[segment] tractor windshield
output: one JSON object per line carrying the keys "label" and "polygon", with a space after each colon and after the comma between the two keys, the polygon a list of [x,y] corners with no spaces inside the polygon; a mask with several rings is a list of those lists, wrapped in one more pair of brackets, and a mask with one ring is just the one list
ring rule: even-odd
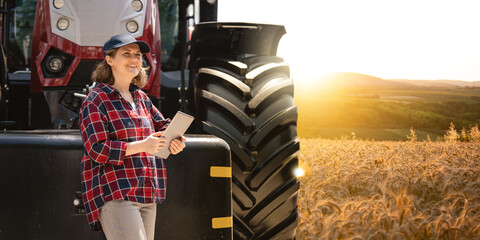
{"label": "tractor windshield", "polygon": [[160,19],[161,39],[161,46],[162,50],[161,61],[161,67],[163,71],[167,71],[178,70],[180,67],[180,60],[181,54],[179,34],[179,5],[178,0],[159,0],[158,5]]}
{"label": "tractor windshield", "polygon": [[33,25],[37,0],[16,0],[14,1],[2,1],[2,10],[6,10],[2,16],[2,26],[1,31],[2,43],[7,51],[7,64],[9,73],[21,70],[29,70],[31,57],[31,42],[33,30]]}

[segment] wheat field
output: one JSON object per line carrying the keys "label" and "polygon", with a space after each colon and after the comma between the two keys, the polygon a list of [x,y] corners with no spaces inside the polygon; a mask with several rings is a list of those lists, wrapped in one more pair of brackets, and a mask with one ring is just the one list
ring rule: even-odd
{"label": "wheat field", "polygon": [[300,178],[301,186],[298,194],[299,224],[297,231],[297,239],[480,239],[480,143],[443,142],[431,141],[420,142],[412,141],[407,142],[367,141],[347,139],[337,140],[315,139],[301,139],[300,165],[305,171],[305,175]]}

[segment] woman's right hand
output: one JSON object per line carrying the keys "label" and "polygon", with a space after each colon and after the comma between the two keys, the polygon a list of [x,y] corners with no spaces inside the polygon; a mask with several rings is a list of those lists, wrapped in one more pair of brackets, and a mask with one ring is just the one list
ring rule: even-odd
{"label": "woman's right hand", "polygon": [[144,149],[144,152],[151,154],[159,152],[160,150],[166,146],[166,139],[161,136],[165,133],[163,132],[156,132],[154,133],[153,133],[145,139],[144,139],[142,144]]}

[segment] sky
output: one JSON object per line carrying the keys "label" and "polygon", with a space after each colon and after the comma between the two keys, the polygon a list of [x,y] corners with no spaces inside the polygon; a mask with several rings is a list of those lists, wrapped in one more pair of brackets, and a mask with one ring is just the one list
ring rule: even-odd
{"label": "sky", "polygon": [[218,0],[218,21],[232,21],[276,24],[285,25],[287,33],[281,40],[277,55],[284,58],[290,66],[292,78],[308,81],[332,72],[353,72],[371,75],[385,79],[411,79],[434,80],[443,79],[475,81],[480,79],[480,1],[475,0],[315,0]]}

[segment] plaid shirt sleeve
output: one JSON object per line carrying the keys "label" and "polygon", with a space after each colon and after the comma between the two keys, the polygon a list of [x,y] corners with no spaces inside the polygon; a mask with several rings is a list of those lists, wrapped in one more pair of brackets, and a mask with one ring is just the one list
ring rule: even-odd
{"label": "plaid shirt sleeve", "polygon": [[109,132],[107,123],[108,121],[106,110],[100,105],[103,103],[101,94],[94,95],[92,101],[86,101],[86,105],[82,109],[81,113],[82,120],[80,126],[86,154],[93,160],[98,163],[104,164],[107,163],[114,165],[121,166],[125,157],[127,145],[126,141],[115,141],[109,139]]}

